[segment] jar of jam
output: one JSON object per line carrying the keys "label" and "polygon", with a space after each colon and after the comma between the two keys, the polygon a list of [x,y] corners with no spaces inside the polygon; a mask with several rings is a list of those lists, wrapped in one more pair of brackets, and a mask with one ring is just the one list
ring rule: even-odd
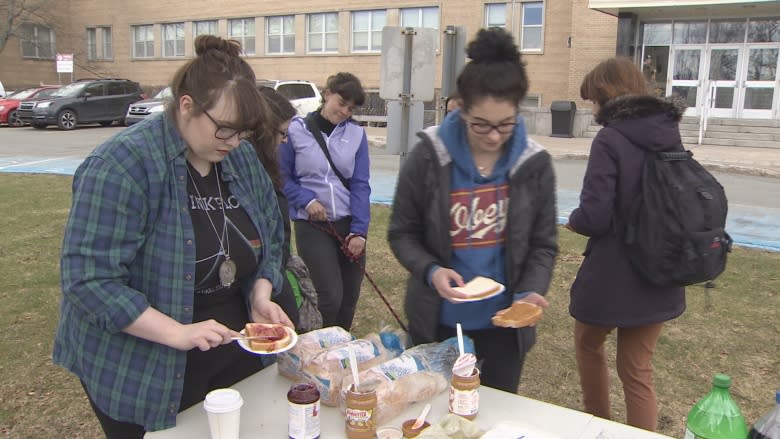
{"label": "jar of jam", "polygon": [[289,405],[288,410],[288,431],[290,439],[318,439],[320,436],[320,392],[312,383],[295,383],[291,387],[287,395]]}
{"label": "jar of jam", "polygon": [[479,409],[479,396],[478,389],[480,385],[480,371],[475,367],[470,376],[462,376],[453,373],[449,393],[449,412],[463,417],[467,419],[472,420],[476,417]]}
{"label": "jar of jam", "polygon": [[348,439],[374,439],[376,434],[375,413],[377,405],[377,395],[375,389],[367,391],[356,391],[354,384],[349,388],[346,397],[345,428]]}

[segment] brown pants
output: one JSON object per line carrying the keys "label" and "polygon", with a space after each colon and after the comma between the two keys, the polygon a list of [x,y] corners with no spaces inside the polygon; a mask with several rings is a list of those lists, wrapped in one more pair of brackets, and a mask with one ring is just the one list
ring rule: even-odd
{"label": "brown pants", "polygon": [[[618,375],[623,385],[626,408],[626,424],[654,432],[657,427],[657,406],[653,380],[652,358],[663,324],[659,323],[640,327],[617,328],[617,342],[616,365]],[[576,357],[583,396],[585,411],[599,417],[611,419],[609,396],[609,374],[604,344],[606,337],[616,328],[592,325],[575,321],[575,341]]]}

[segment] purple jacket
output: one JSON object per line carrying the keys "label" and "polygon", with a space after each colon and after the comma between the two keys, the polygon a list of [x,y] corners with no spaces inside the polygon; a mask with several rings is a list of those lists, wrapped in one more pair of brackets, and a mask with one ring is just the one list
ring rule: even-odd
{"label": "purple jacket", "polygon": [[580,205],[570,214],[569,223],[573,230],[589,238],[584,254],[585,258],[571,288],[570,314],[579,321],[595,325],[626,327],[640,326],[671,320],[685,311],[684,288],[664,288],[648,284],[631,267],[615,229],[613,222],[616,212],[627,212],[635,196],[641,191],[641,171],[646,153],[642,148],[657,151],[681,151],[683,148],[679,132],[679,121],[684,110],[671,102],[649,96],[623,96],[608,101],[597,114],[596,121],[604,126],[593,140],[580,198]]}
{"label": "purple jacket", "polygon": [[328,213],[328,220],[333,221],[352,216],[350,232],[366,236],[370,219],[370,200],[368,144],[364,128],[349,119],[337,125],[330,136],[322,133],[329,151],[331,158],[341,174],[349,181],[350,190],[346,189],[331,168],[325,155],[313,135],[307,128],[303,118],[295,117],[288,128],[288,142],[280,146],[280,169],[284,183],[283,191],[288,200],[290,218],[294,220],[308,220],[307,205],[316,199],[324,206]]}

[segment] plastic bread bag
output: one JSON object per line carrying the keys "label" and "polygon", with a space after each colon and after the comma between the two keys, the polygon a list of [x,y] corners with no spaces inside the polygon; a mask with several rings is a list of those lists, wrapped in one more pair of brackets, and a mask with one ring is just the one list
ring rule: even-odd
{"label": "plastic bread bag", "polygon": [[[397,416],[412,403],[429,400],[447,388],[451,374],[451,368],[459,355],[456,338],[452,338],[439,343],[432,343],[414,346],[395,358],[360,372],[359,376],[361,389],[373,388],[377,391],[378,406],[375,413],[377,423],[382,424]],[[339,400],[340,405],[344,410],[346,394],[353,383],[352,374],[346,374],[343,379]],[[464,337],[465,350],[473,352],[473,344],[470,339]]]}
{"label": "plastic bread bag", "polygon": [[307,362],[303,364],[303,379],[314,384],[318,388],[321,397],[320,402],[325,405],[334,406],[338,405],[341,386],[344,376],[351,373],[349,354],[350,349],[354,351],[359,371],[365,370],[395,357],[401,352],[400,346],[400,340],[397,335],[390,333],[377,334],[372,332],[363,338],[332,346],[319,352]]}
{"label": "plastic bread bag", "polygon": [[303,379],[303,367],[315,356],[324,350],[332,346],[342,344],[350,341],[354,338],[349,332],[342,328],[337,326],[333,326],[316,330],[299,335],[297,344],[289,350],[276,355],[277,359],[278,372],[282,375],[290,379],[295,381]]}

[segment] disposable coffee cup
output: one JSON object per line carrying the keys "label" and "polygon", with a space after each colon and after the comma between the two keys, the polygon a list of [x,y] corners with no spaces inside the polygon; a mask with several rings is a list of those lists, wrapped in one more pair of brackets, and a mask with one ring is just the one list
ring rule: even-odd
{"label": "disposable coffee cup", "polygon": [[231,389],[216,389],[207,394],[203,404],[208,416],[209,425],[212,439],[238,439],[240,427],[240,410],[243,403],[242,397],[238,391]]}

